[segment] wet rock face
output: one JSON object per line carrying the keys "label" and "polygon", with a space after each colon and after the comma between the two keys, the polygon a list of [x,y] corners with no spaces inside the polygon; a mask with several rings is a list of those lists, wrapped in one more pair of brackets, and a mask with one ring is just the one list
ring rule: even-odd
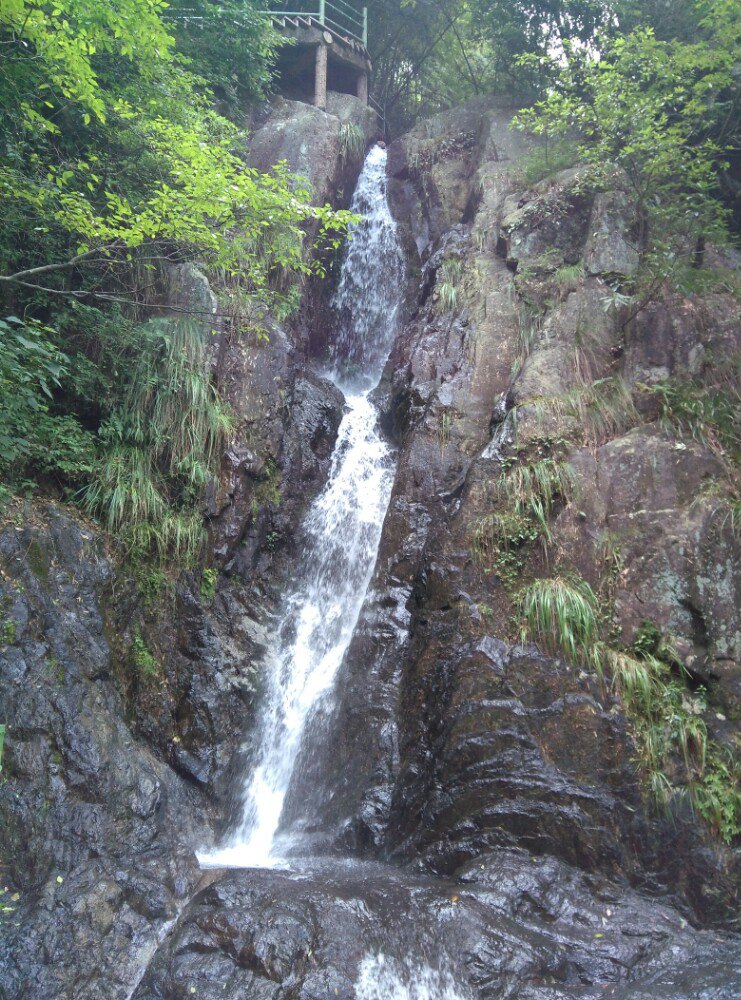
{"label": "wet rock face", "polygon": [[237,432],[223,459],[221,480],[209,500],[214,556],[221,565],[240,574],[246,582],[268,571],[271,551],[265,552],[265,539],[272,538],[271,548],[290,546],[303,511],[325,482],[345,400],[333,384],[308,370],[282,331],[273,327],[266,342],[233,344],[225,355],[220,376],[237,421]]}
{"label": "wet rock face", "polygon": [[[223,876],[192,900],[167,946],[161,948],[134,996],[138,1000],[190,995],[231,1000],[247,996],[269,1000],[292,995],[303,1000],[390,995],[401,986],[430,989],[429,996],[534,997],[627,996],[643,982],[676,981],[693,996],[711,966],[718,983],[717,1000],[732,996],[733,945],[725,938],[692,932],[672,910],[651,904],[605,880],[590,879],[554,861],[532,859],[522,852],[482,855],[453,882],[426,880],[377,865],[321,861],[296,875],[269,872],[235,873]],[[364,977],[372,970],[373,993],[363,992]]]}
{"label": "wet rock face", "polygon": [[[288,819],[339,847],[409,862],[421,858],[436,872],[448,874],[493,847],[523,849],[674,897],[693,919],[711,922],[733,919],[733,859],[681,802],[668,820],[656,812],[641,782],[632,732],[621,705],[591,672],[510,645],[518,630],[513,594],[520,580],[577,571],[604,597],[627,646],[646,619],[674,637],[686,671],[709,688],[708,729],[726,740],[738,714],[736,633],[737,577],[734,542],[705,490],[723,475],[713,451],[660,425],[637,383],[668,376],[701,378],[703,350],[722,357],[735,343],[723,311],[733,307],[722,293],[695,304],[670,298],[652,303],[629,323],[608,302],[612,285],[635,272],[630,204],[618,185],[613,193],[590,192],[580,171],[565,171],[525,192],[513,157],[517,144],[500,116],[474,105],[465,119],[477,140],[463,141],[458,111],[419,128],[390,150],[391,189],[410,252],[411,319],[397,337],[377,397],[385,426],[399,444],[398,468],[372,588],[331,710],[327,750],[302,761],[302,793]],[[482,564],[475,551],[475,526],[496,508],[502,457],[522,460],[567,459],[577,474],[579,501],[557,508],[552,523],[554,543],[546,558],[540,546],[513,552],[514,580]],[[601,378],[620,378],[633,389],[639,410],[606,430],[578,424],[550,425],[529,402],[574,391]],[[328,760],[343,760],[342,774],[328,778]],[[441,297],[442,282],[454,283],[454,296]],[[619,568],[609,546],[619,539]]]}
{"label": "wet rock face", "polygon": [[88,997],[121,997],[151,953],[159,926],[173,916],[199,877],[192,854],[181,846],[206,836],[205,813],[191,784],[181,780],[125,722],[125,709],[108,639],[101,598],[113,571],[99,536],[54,507],[43,513],[37,507],[18,514],[23,526],[5,525],[0,533],[0,596],[5,624],[0,652],[0,714],[8,726],[0,787],[0,882],[19,897],[0,918],[0,965],[3,997],[31,995],[42,1000],[71,995],[74,983],[87,982]]}

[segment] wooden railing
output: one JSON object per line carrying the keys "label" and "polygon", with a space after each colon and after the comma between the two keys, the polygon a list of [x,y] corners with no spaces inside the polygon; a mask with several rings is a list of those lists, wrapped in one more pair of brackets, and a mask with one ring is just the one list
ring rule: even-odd
{"label": "wooden railing", "polygon": [[280,9],[272,9],[267,12],[274,17],[296,17],[309,18],[322,27],[328,28],[341,36],[349,36],[361,42],[367,49],[368,35],[368,18],[367,7],[360,8],[347,0],[309,0],[305,2],[298,0],[287,0]]}

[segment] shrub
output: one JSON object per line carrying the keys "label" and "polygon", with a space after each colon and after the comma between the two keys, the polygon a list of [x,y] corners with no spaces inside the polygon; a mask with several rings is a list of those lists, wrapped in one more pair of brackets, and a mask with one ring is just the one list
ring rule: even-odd
{"label": "shrub", "polygon": [[91,470],[94,457],[94,439],[73,416],[58,416],[53,413],[53,389],[61,387],[61,380],[68,375],[70,359],[54,345],[50,328],[34,321],[21,321],[16,316],[0,320],[0,473],[13,483],[22,481],[32,463],[36,470],[72,479]]}

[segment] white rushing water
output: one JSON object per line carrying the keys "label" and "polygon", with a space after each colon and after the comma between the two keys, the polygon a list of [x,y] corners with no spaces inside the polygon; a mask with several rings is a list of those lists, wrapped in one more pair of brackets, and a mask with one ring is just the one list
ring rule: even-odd
{"label": "white rushing water", "polygon": [[403,292],[404,264],[396,226],[387,202],[386,151],[377,146],[369,152],[350,207],[353,212],[363,216],[363,221],[351,233],[351,239],[334,302],[339,321],[330,352],[335,370],[332,377],[344,388],[351,386],[373,388],[378,382],[395,333]]}
{"label": "white rushing water", "polygon": [[285,798],[308,720],[331,692],[360,614],[373,571],[393,479],[393,458],[389,447],[377,431],[377,414],[368,394],[379,378],[393,338],[402,291],[403,265],[394,222],[386,198],[386,152],[377,146],[368,155],[351,208],[365,217],[353,232],[334,305],[340,318],[338,346],[333,353],[333,378],[346,394],[346,412],[340,427],[328,483],[310,509],[303,528],[304,548],[275,633],[265,700],[262,710],[263,726],[256,763],[245,784],[243,814],[238,828],[226,847],[198,857],[203,866],[280,867],[283,863],[277,836]]}
{"label": "white rushing water", "polygon": [[469,994],[461,992],[449,973],[438,971],[419,963],[403,965],[399,962],[382,954],[366,956],[361,964],[355,986],[355,1000],[466,1000]]}

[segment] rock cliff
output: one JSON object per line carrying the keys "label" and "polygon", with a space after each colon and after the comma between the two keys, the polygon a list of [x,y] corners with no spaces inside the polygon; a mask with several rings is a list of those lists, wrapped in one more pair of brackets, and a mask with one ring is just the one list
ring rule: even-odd
{"label": "rock cliff", "polygon": [[[733,855],[680,797],[662,813],[646,789],[635,722],[606,675],[519,640],[518,589],[536,577],[579,577],[597,593],[617,650],[646,637],[671,637],[673,670],[718,748],[730,747],[738,720],[737,576],[733,519],[725,506],[726,457],[717,439],[684,433],[656,387],[690,383],[713,392],[738,346],[737,306],[722,282],[705,295],[662,290],[642,304],[623,295],[639,264],[631,248],[631,205],[621,186],[597,191],[578,167],[532,183],[527,174],[528,144],[502,109],[480,102],[420,125],[389,150],[392,196],[408,255],[407,314],[376,394],[383,425],[398,449],[398,468],[369,599],[348,655],[328,746],[300,761],[287,811],[331,856],[305,874],[201,873],[192,852],[229,822],[232,794],[249,757],[272,610],[291,565],[296,525],[325,480],[343,406],[342,394],[311,367],[329,343],[328,283],[307,285],[297,321],[262,338],[223,325],[214,341],[214,364],[238,425],[206,507],[211,529],[210,578],[137,576],[121,568],[101,531],[57,505],[24,504],[7,512],[0,531],[0,707],[8,725],[0,793],[1,865],[0,998],[33,998],[352,997],[360,963],[370,949],[415,951],[421,938],[446,951],[455,976],[482,997],[642,997],[732,997],[735,942],[727,930],[735,916]],[[259,168],[281,159],[307,176],[318,199],[346,204],[360,165],[343,146],[343,123],[375,138],[375,121],[339,94],[327,113],[281,101],[257,125],[250,156]],[[499,486],[503,473],[538,461],[569,465],[575,486],[555,493],[544,532],[522,516],[508,545],[485,533],[507,509]],[[173,274],[172,302],[212,300],[197,273]],[[677,754],[668,754],[667,781],[687,782]],[[604,413],[589,390],[597,383],[613,404]]]}
{"label": "rock cliff", "polygon": [[[613,303],[638,265],[627,235],[632,223],[627,195],[591,189],[584,171],[572,168],[527,187],[522,136],[510,130],[510,113],[479,103],[422,124],[390,149],[392,192],[410,253],[410,316],[387,365],[378,397],[387,426],[399,445],[398,470],[369,605],[351,650],[330,753],[347,761],[339,789],[329,789],[318,765],[307,761],[300,780],[315,791],[315,827],[334,829],[337,842],[399,860],[424,860],[435,872],[451,874],[489,848],[520,848],[625,879],[649,891],[671,896],[696,920],[725,922],[734,914],[733,854],[718,843],[680,795],[666,816],[646,790],[635,729],[609,682],[583,663],[569,664],[519,644],[517,591],[534,578],[579,576],[593,585],[616,645],[630,647],[648,626],[672,637],[676,673],[686,682],[686,698],[701,684],[708,700],[695,706],[718,745],[731,748],[738,719],[738,575],[733,520],[721,498],[728,477],[724,456],[711,440],[696,440],[661,415],[652,388],[672,379],[711,391],[738,351],[738,308],[726,288],[689,299],[669,290],[626,308]],[[497,514],[516,519],[499,492],[503,474],[536,463],[568,464],[575,476],[574,496],[556,498],[545,538],[528,522],[512,524],[512,538],[490,541]],[[666,770],[676,777],[678,766],[667,753]],[[607,413],[600,412],[599,393],[608,399]]]}

